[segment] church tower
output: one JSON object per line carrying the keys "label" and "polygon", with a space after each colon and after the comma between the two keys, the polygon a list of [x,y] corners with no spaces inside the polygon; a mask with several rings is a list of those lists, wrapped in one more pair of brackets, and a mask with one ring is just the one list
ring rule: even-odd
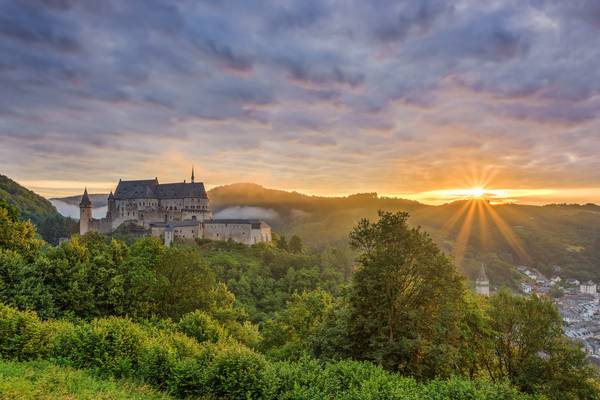
{"label": "church tower", "polygon": [[87,188],[85,188],[81,201],[79,205],[80,209],[80,234],[83,235],[90,230],[90,226],[92,219],[92,203],[89,197],[87,192]]}
{"label": "church tower", "polygon": [[489,296],[490,292],[489,291],[489,282],[485,269],[484,265],[482,263],[480,271],[475,283],[476,289],[476,293],[481,295],[488,296]]}
{"label": "church tower", "polygon": [[191,183],[195,183],[194,167],[192,165],[191,181]]}

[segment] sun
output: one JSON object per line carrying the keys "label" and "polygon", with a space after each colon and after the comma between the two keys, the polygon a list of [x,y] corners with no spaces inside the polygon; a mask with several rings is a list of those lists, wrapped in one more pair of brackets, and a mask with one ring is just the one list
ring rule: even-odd
{"label": "sun", "polygon": [[482,198],[486,194],[486,190],[484,188],[478,187],[474,187],[476,188],[467,189],[465,194],[469,197],[474,198]]}

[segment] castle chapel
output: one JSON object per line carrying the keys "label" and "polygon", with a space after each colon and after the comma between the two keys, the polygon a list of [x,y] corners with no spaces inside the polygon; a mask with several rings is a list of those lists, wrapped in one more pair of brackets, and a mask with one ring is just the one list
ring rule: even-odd
{"label": "castle chapel", "polygon": [[261,220],[235,219],[214,219],[203,182],[195,182],[194,172],[192,168],[191,182],[160,184],[157,178],[146,180],[119,181],[115,191],[109,194],[106,218],[96,219],[92,218],[92,203],[85,188],[80,204],[80,235],[90,231],[97,231],[103,233],[111,233],[124,223],[133,223],[150,230],[153,236],[162,237],[168,246],[175,238],[186,239],[205,238],[215,240],[233,240],[241,243],[252,244],[271,241],[271,227]]}

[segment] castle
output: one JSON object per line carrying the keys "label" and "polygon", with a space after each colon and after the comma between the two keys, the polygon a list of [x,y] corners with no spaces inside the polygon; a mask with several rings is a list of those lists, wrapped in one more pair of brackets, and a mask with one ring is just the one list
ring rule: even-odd
{"label": "castle", "polygon": [[165,244],[170,245],[174,239],[188,239],[203,238],[215,240],[231,240],[246,244],[252,244],[271,241],[271,227],[261,220],[229,219],[214,219],[210,208],[208,196],[202,182],[195,182],[194,171],[192,168],[191,182],[159,184],[158,179],[124,181],[120,180],[114,193],[111,191],[108,197],[107,217],[95,220],[92,216],[92,204],[86,188],[80,201],[80,235],[90,231],[97,231],[103,233],[111,233],[124,223],[133,223],[149,230],[154,237],[163,237]]}

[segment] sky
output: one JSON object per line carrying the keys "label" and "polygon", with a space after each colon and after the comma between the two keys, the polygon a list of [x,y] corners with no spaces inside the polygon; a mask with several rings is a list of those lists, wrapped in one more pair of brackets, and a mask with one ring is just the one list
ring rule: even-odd
{"label": "sky", "polygon": [[600,2],[596,0],[457,0],[346,1],[336,0],[260,1],[114,0],[92,1],[48,0],[0,0],[0,172],[45,196],[80,194],[86,185],[92,192],[108,192],[121,179],[159,178],[161,182],[188,180],[192,164],[197,178],[210,187],[237,182],[254,182],[264,186],[329,196],[371,192],[435,203],[471,194],[470,188],[487,188],[483,196],[524,203],[570,202],[600,202]]}

